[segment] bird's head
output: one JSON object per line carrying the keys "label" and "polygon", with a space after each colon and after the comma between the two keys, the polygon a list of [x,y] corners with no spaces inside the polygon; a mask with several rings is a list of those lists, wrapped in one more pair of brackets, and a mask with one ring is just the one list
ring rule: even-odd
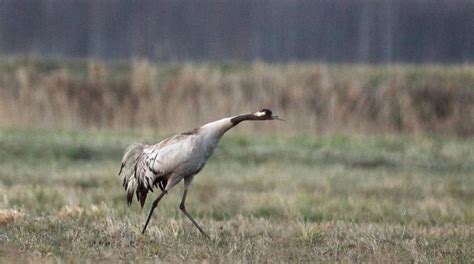
{"label": "bird's head", "polygon": [[277,120],[284,121],[283,119],[279,118],[279,116],[273,114],[271,110],[265,108],[252,114],[260,120]]}

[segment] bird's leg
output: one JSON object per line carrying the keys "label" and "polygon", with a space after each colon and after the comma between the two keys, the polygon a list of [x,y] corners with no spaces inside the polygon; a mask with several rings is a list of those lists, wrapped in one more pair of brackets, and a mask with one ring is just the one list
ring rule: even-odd
{"label": "bird's leg", "polygon": [[184,215],[190,219],[193,224],[197,227],[201,234],[205,236],[206,238],[210,239],[209,235],[204,231],[192,217],[186,210],[185,205],[185,201],[187,193],[187,188],[185,188],[182,198],[179,208],[183,213]]}
{"label": "bird's leg", "polygon": [[158,203],[161,199],[167,192],[165,189],[154,201],[151,208],[146,222],[142,231],[142,234],[144,234],[153,212],[156,207],[157,207]]}

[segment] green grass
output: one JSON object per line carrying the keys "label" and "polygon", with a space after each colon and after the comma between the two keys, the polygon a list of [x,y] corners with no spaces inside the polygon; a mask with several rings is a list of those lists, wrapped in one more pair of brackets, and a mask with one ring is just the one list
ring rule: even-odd
{"label": "green grass", "polygon": [[122,150],[133,141],[157,142],[162,136],[151,133],[139,132],[32,130],[3,128],[0,132],[0,262],[53,261],[60,259],[70,262],[89,260],[160,260],[170,262],[206,261],[219,262],[471,262],[474,256],[474,140],[467,139],[391,136],[378,137],[358,136],[330,136],[320,137],[240,136],[231,132],[224,137],[218,149],[205,168],[195,179],[188,195],[187,208],[211,235],[212,241],[205,240],[177,210],[183,186],[177,186],[160,204],[145,236],[140,233],[153,193],[142,211],[134,200],[132,207],[127,207],[118,172]]}

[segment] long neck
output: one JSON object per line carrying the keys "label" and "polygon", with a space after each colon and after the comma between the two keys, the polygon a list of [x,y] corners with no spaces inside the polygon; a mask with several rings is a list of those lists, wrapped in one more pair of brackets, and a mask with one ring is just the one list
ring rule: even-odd
{"label": "long neck", "polygon": [[262,117],[256,116],[253,114],[244,114],[236,116],[225,118],[206,124],[201,127],[202,131],[207,133],[211,133],[216,135],[221,136],[230,129],[239,124],[240,122],[248,120],[264,120],[264,118]]}
{"label": "long neck", "polygon": [[210,136],[215,136],[220,137],[227,131],[231,128],[233,127],[231,120],[231,118],[224,118],[222,119],[208,123],[204,125],[199,129],[201,132]]}
{"label": "long neck", "polygon": [[254,114],[241,114],[243,115],[239,115],[232,118],[230,120],[232,124],[232,126],[235,126],[239,124],[240,122],[248,120],[264,120],[264,117],[258,116],[257,116]]}

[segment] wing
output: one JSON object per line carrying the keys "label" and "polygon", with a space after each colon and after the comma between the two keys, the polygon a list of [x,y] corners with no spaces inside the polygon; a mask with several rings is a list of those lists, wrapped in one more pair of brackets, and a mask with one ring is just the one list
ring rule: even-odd
{"label": "wing", "polygon": [[135,192],[137,199],[143,207],[149,190],[153,193],[153,187],[158,186],[162,191],[166,186],[168,177],[182,162],[186,157],[187,150],[186,145],[186,141],[190,137],[182,134],[166,139],[155,145],[149,146],[142,144],[135,144],[131,145],[126,149],[122,160],[122,164],[119,175],[123,175],[123,186],[127,193],[127,201],[130,206]]}

